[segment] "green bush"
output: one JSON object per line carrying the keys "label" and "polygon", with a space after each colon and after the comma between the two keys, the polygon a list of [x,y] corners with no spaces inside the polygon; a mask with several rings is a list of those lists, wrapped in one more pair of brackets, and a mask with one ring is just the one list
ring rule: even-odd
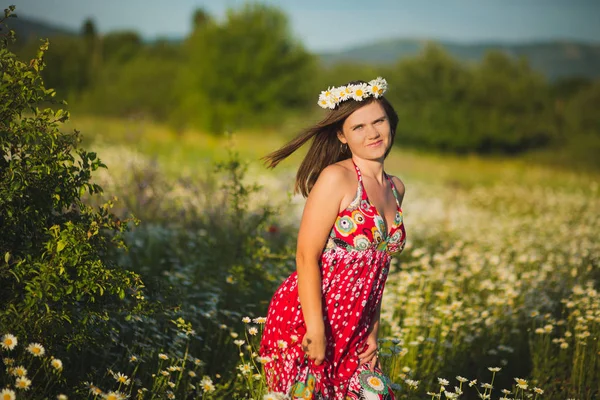
{"label": "green bush", "polygon": [[[54,103],[55,90],[46,88],[40,74],[44,67],[44,55],[49,45],[47,41],[42,43],[36,57],[27,63],[21,61],[6,47],[15,34],[10,33],[3,36],[0,45],[0,147],[0,251],[2,258],[0,268],[0,325],[4,331],[45,343],[50,349],[59,343],[65,347],[89,345],[91,338],[101,333],[110,311],[132,310],[142,304],[136,299],[143,284],[137,274],[122,269],[106,256],[114,249],[125,246],[122,237],[130,221],[117,219],[110,211],[110,201],[95,209],[80,199],[84,193],[99,194],[102,188],[90,182],[92,172],[105,166],[94,154],[78,147],[80,132],[62,133],[58,127],[70,117],[64,109],[39,108],[41,104]],[[14,6],[5,11],[5,19],[11,16]]]}

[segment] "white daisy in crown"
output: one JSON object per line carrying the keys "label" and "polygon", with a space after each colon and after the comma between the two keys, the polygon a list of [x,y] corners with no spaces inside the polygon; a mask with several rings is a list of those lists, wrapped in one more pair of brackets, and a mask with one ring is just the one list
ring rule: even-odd
{"label": "white daisy in crown", "polygon": [[356,101],[360,101],[371,96],[378,98],[382,96],[387,90],[387,82],[383,77],[378,77],[366,83],[361,83],[348,85],[337,87],[330,87],[320,93],[318,103],[323,108],[333,109],[341,102],[349,99],[353,99]]}

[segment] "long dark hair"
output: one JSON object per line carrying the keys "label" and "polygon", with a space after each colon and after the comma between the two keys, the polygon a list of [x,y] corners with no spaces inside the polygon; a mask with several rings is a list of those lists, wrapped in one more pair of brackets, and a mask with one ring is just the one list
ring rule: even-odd
{"label": "long dark hair", "polygon": [[[391,143],[385,154],[386,158],[389,153],[393,144],[398,121],[398,115],[388,100],[382,96],[378,98],[370,97],[360,102],[351,99],[343,101],[327,113],[324,119],[313,126],[304,130],[292,140],[279,149],[263,157],[268,168],[273,168],[313,137],[313,141],[296,174],[294,193],[300,192],[303,196],[307,197],[321,172],[327,166],[352,156],[348,146],[342,146],[337,135],[342,129],[343,124],[348,116],[360,108],[377,100],[383,107],[389,121],[391,132]],[[351,85],[366,82],[360,81],[353,81],[346,85]]]}

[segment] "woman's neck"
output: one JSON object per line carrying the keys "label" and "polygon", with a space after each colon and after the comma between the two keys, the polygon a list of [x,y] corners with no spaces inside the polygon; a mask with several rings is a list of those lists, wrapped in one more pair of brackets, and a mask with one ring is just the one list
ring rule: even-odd
{"label": "woman's neck", "polygon": [[383,161],[375,160],[370,160],[362,159],[355,157],[351,158],[360,170],[363,177],[367,177],[376,180],[379,184],[383,184],[385,179],[384,174],[384,168]]}

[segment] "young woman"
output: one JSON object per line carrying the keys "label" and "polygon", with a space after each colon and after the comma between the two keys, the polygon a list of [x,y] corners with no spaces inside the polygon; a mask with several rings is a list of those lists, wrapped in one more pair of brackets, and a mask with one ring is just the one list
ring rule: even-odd
{"label": "young woman", "polygon": [[377,341],[382,295],[392,255],[403,250],[406,239],[401,206],[405,188],[401,180],[384,172],[384,161],[392,146],[398,121],[397,114],[383,95],[387,88],[386,80],[378,78],[369,82],[357,81],[322,92],[318,104],[330,110],[324,119],[278,150],[265,157],[272,168],[312,138],[313,142],[297,173],[295,189],[307,197],[298,235],[296,260],[297,268],[278,288],[270,303],[259,352],[266,362],[264,366],[268,385],[271,391],[289,394],[292,399],[395,399],[388,380],[379,367]]}

